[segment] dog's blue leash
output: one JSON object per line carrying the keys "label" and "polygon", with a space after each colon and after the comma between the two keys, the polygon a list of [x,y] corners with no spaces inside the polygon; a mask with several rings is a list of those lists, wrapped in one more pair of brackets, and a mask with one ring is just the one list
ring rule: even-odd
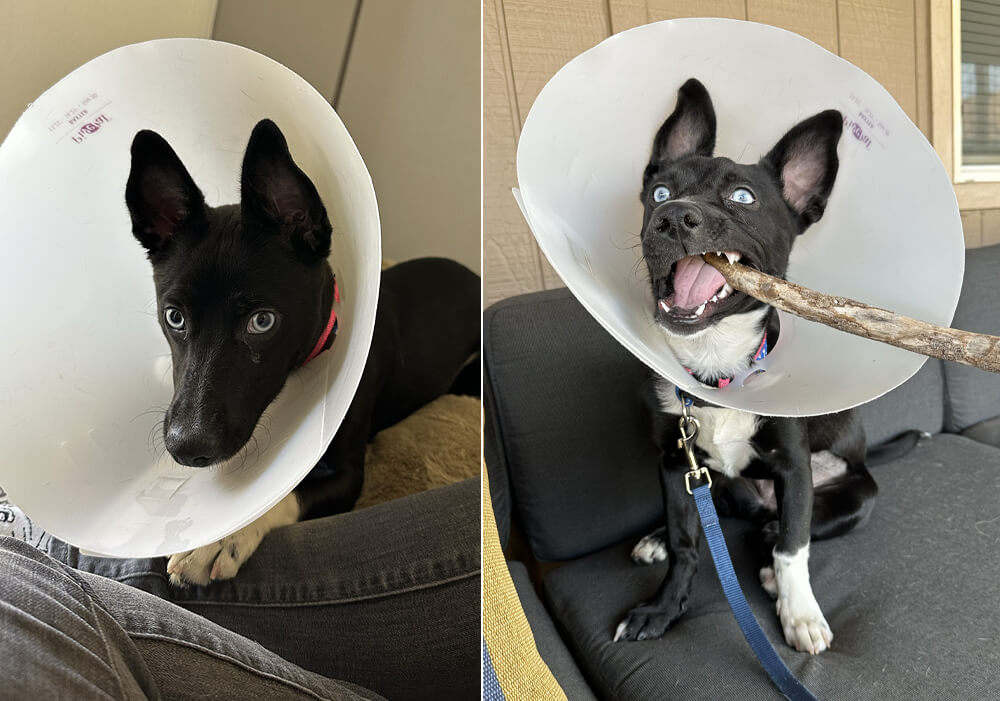
{"label": "dog's blue leash", "polygon": [[[816,697],[792,674],[767,638],[753,614],[743,594],[733,567],[710,491],[711,478],[707,468],[699,467],[693,453],[693,446],[699,426],[698,421],[690,413],[691,398],[678,392],[682,405],[682,415],[680,421],[681,438],[679,442],[685,451],[691,468],[685,475],[685,487],[694,497],[701,522],[719,579],[731,609],[747,641],[767,673],[784,696],[792,701],[817,701]],[[691,489],[692,480],[704,482]]]}

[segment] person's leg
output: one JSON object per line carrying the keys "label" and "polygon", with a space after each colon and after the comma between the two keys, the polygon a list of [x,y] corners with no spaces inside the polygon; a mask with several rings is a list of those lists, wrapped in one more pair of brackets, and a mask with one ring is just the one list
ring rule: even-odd
{"label": "person's leg", "polygon": [[0,676],[0,698],[75,699],[191,699],[200,698],[376,699],[375,694],[307,672],[255,643],[153,595],[100,576],[72,570],[22,541],[0,536]]}
{"label": "person's leg", "polygon": [[471,699],[479,696],[480,576],[480,480],[472,479],[353,512],[303,522],[271,531],[234,580],[217,582],[207,587],[175,588],[166,583],[164,559],[119,561],[81,556],[72,548],[54,549],[52,554],[81,569],[124,581],[157,594],[257,642],[285,659],[330,678],[346,679],[394,699]]}
{"label": "person's leg", "polygon": [[127,635],[102,606],[80,574],[56,562],[27,543],[0,535],[0,661],[0,698],[35,699],[159,699],[158,687],[141,655]]}

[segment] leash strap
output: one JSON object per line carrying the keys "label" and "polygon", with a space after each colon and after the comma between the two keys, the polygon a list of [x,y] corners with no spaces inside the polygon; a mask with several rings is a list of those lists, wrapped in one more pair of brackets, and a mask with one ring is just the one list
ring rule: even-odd
{"label": "leash strap", "polygon": [[[711,495],[711,477],[707,468],[698,466],[692,449],[700,426],[698,420],[689,413],[690,397],[683,392],[677,394],[682,401],[682,415],[679,423],[681,438],[677,443],[684,449],[691,468],[685,475],[685,488],[694,498],[702,526],[719,580],[734,616],[744,636],[768,675],[784,696],[791,701],[818,701],[816,697],[795,677],[785,664],[767,638],[753,614],[741,589],[730,558],[718,516]],[[692,489],[692,480],[702,482]]]}
{"label": "leash strap", "polygon": [[745,598],[732,565],[708,484],[702,484],[692,490],[701,521],[719,579],[731,609],[748,643],[769,676],[784,696],[792,701],[817,701],[816,697],[797,679],[781,659],[756,620]]}

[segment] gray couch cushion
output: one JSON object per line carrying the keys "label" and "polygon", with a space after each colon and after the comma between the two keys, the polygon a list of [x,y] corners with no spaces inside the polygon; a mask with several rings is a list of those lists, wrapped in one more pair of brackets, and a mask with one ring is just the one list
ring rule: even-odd
{"label": "gray couch cushion", "polygon": [[[816,657],[794,652],[783,642],[772,603],[761,590],[747,548],[741,547],[747,525],[727,519],[723,524],[736,570],[748,599],[764,629],[794,673],[821,698],[886,701],[939,698],[975,699],[1000,698],[1000,653],[996,644],[1000,623],[998,601],[1000,562],[1000,450],[958,436],[942,434],[923,442],[906,457],[872,472],[880,485],[880,498],[867,527],[837,539],[812,544],[810,565],[814,590],[835,634],[832,648]],[[631,540],[549,572],[544,583],[551,610],[565,630],[577,657],[604,699],[715,698],[773,699],[778,697],[743,638],[727,606],[705,547],[687,614],[661,640],[636,643],[611,643],[616,626],[628,609],[657,590],[666,566],[639,567],[628,559]]]}
{"label": "gray couch cushion", "polygon": [[543,560],[569,560],[609,545],[653,522],[663,512],[656,467],[656,451],[650,436],[650,423],[639,398],[640,386],[648,376],[647,369],[598,325],[566,289],[510,298],[491,307],[484,313],[484,360],[495,433],[486,437],[503,443],[501,458],[508,475],[516,516],[520,520],[535,556]]}
{"label": "gray couch cushion", "polygon": [[569,699],[573,701],[589,701],[595,698],[590,688],[572,657],[535,590],[524,564],[516,561],[508,561],[508,566],[514,585],[534,638],[538,652]]}
{"label": "gray couch cushion", "polygon": [[944,385],[942,361],[929,358],[922,368],[904,384],[883,396],[860,407],[868,444],[873,445],[879,444],[905,431],[914,429],[934,434],[942,431],[944,420]]}
{"label": "gray couch cushion", "polygon": [[1000,448],[1000,417],[994,417],[968,427],[962,431],[961,435],[976,441]]}
{"label": "gray couch cushion", "polygon": [[[969,250],[966,256],[966,267],[961,298],[952,324],[955,328],[1000,336],[1000,245]],[[953,363],[945,363],[944,370],[947,403],[945,419],[946,430],[958,432],[985,419],[1000,415],[1000,375]]]}

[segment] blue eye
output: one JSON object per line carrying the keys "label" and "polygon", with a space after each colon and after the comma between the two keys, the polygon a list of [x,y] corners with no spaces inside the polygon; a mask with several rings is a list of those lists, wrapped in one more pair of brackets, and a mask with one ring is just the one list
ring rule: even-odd
{"label": "blue eye", "polygon": [[248,322],[247,329],[248,333],[257,335],[266,333],[272,329],[276,321],[276,316],[274,312],[266,310],[261,310],[254,313],[250,318]]}
{"label": "blue eye", "polygon": [[665,186],[660,185],[656,187],[653,191],[653,197],[654,201],[658,203],[663,202],[670,197],[670,193],[669,189]]}
{"label": "blue eye", "polygon": [[746,188],[736,188],[736,190],[730,195],[729,200],[745,205],[753,204],[756,200],[752,192]]}
{"label": "blue eye", "polygon": [[185,323],[185,319],[183,313],[178,309],[174,307],[169,307],[164,310],[164,318],[168,326],[172,329],[179,331],[184,329]]}

